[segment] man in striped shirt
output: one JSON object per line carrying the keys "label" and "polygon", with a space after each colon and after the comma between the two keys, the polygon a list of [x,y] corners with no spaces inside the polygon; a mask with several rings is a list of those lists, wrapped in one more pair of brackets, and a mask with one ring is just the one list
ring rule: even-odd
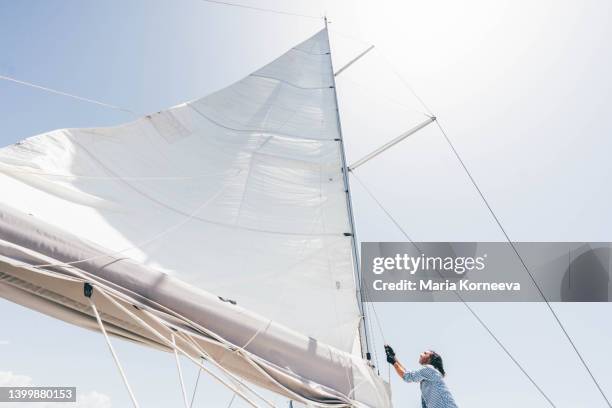
{"label": "man in striped shirt", "polygon": [[393,365],[398,375],[406,382],[419,382],[421,390],[421,400],[423,408],[458,408],[458,407],[444,381],[445,373],[441,356],[433,351],[424,351],[419,356],[419,362],[423,367],[414,371],[407,371],[400,363],[397,359],[393,350],[389,345],[385,345],[385,350],[388,362]]}

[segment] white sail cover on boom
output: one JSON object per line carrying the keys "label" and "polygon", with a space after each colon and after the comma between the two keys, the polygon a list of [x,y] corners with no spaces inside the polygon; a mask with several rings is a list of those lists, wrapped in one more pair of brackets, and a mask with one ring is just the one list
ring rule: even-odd
{"label": "white sail cover on boom", "polygon": [[[39,304],[24,298],[36,294],[21,282],[37,282],[36,273],[82,271],[147,304],[159,304],[195,324],[201,324],[249,352],[262,363],[282,372],[273,379],[285,389],[314,400],[319,386],[327,387],[338,398],[383,407],[389,404],[385,389],[360,356],[359,326],[361,319],[353,267],[352,240],[343,179],[341,149],[327,29],[321,31],[253,74],[209,96],[116,127],[55,130],[0,149],[0,273],[0,295],[28,305]],[[285,372],[305,381],[299,386],[283,383]],[[309,355],[319,355],[320,366],[307,368]],[[341,360],[342,379],[331,372]],[[70,269],[56,266],[64,262],[74,262]],[[46,306],[30,307],[46,312]],[[253,373],[244,376],[258,382]]]}

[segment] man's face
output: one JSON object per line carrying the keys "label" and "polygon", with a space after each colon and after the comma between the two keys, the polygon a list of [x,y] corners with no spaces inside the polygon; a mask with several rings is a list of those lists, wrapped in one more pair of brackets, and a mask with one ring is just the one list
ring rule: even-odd
{"label": "man's face", "polygon": [[419,364],[426,364],[430,361],[430,357],[432,353],[429,351],[423,351],[419,356]]}

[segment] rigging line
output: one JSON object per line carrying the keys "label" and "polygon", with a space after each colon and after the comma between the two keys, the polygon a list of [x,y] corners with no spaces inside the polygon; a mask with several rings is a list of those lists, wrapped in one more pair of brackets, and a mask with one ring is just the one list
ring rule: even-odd
{"label": "rigging line", "polygon": [[201,1],[214,4],[230,6],[235,7],[248,9],[257,11],[274,13],[284,15],[300,17],[308,18],[313,19],[320,19],[323,17],[318,16],[296,13],[273,9],[252,6],[216,0],[201,0]]}
{"label": "rigging line", "polygon": [[387,366],[387,378],[389,386],[391,386],[391,365],[389,364],[387,364],[388,368]]}
{"label": "rigging line", "polygon": [[592,380],[596,387],[608,406],[612,408],[612,405],[579,350],[547,298],[518,250],[501,223],[499,219],[481,190],[444,129],[439,122],[436,122],[443,136],[465,172],[497,225],[505,237],[508,243],[519,260],[522,266],[529,276],[535,287],[561,330],[573,349]]}
{"label": "rigging line", "polygon": [[192,408],[194,403],[198,387],[198,386],[202,371],[201,367],[199,367],[198,372],[196,379],[196,380],[193,393],[191,398],[191,402],[190,403],[189,408]]}
{"label": "rigging line", "polygon": [[[98,288],[100,293],[112,303],[156,336],[162,339],[166,344],[171,343],[161,334],[113,298],[115,297],[129,303],[134,302],[129,298],[125,298],[123,293],[117,293],[117,291],[109,287],[104,283],[98,282],[94,279]],[[238,379],[226,369],[219,365],[197,345],[191,337],[187,335],[187,339],[193,344],[192,347],[202,355],[207,355],[208,360],[211,362],[235,383],[239,384],[261,399],[273,408],[275,406],[246,384],[242,382]],[[255,408],[259,408],[251,400],[241,392],[230,386],[219,377],[207,368],[200,362],[193,358],[178,346],[175,346],[178,351],[197,365],[204,371],[208,373],[214,378],[235,392],[248,403]],[[179,318],[201,331],[230,349],[235,346],[222,338],[191,321],[190,321],[179,315],[175,316]],[[162,326],[168,328],[165,322],[160,318],[144,309],[139,309],[150,318],[154,320]],[[87,272],[74,270],[71,272],[86,282],[91,282],[91,278]],[[254,365],[247,354],[243,354],[244,358],[253,365]],[[162,305],[157,304],[153,302],[154,306],[165,309]]]}
{"label": "rigging line", "polygon": [[[371,319],[365,320],[365,316],[361,316],[361,319],[364,319],[364,323],[368,326],[368,330],[371,335],[370,339],[371,341],[371,348],[370,352],[374,354],[374,360],[376,369],[379,370],[380,368],[378,357],[376,341],[376,337],[373,330],[372,325]],[[372,308],[372,305],[370,301],[368,301],[368,296],[364,291],[364,295],[362,301],[364,305],[365,312],[370,313],[368,307]]]}
{"label": "rigging line", "polygon": [[[101,293],[113,303],[119,304],[110,298],[111,295],[130,304],[134,304],[134,300],[143,297],[127,289],[118,291],[111,282],[106,281],[98,276],[92,276],[89,272],[74,269],[69,272],[84,280],[82,282],[95,282],[96,286],[103,289]],[[201,337],[202,341],[210,337],[213,344],[222,346],[229,351],[234,350],[237,346],[203,326],[188,319],[149,299],[145,300],[151,303],[154,308],[158,309],[164,313],[177,318],[209,337]],[[270,402],[245,383],[241,382],[237,377],[221,366],[205,352],[197,344],[189,335],[185,337],[201,355],[205,355],[208,360],[212,363],[234,382],[239,384],[267,403]],[[263,369],[250,353],[246,352],[240,354],[250,365],[256,369],[268,379],[301,402],[307,403],[313,401],[305,399],[301,396],[277,381]],[[181,349],[177,347],[178,351],[216,379],[219,378],[211,373],[204,365],[185,353]],[[139,309],[150,318],[154,320],[166,328],[168,324],[159,317],[145,309]],[[136,321],[143,321],[124,307],[120,305],[117,306],[128,315],[133,316]],[[145,328],[149,328],[158,336],[158,332],[146,325]],[[242,392],[237,392],[240,397],[244,399]],[[270,404],[271,408],[275,408],[274,404]],[[130,296],[123,293],[125,290]]]}
{"label": "rigging line", "polygon": [[357,41],[365,45],[369,46],[373,45],[373,44],[366,41],[354,35],[353,35],[336,30],[337,29],[328,28],[328,32],[329,31],[351,40]]}
{"label": "rigging line", "polygon": [[88,296],[88,300],[93,311],[97,322],[100,329],[104,336],[115,363],[118,369],[129,394],[133,404],[135,408],[139,408],[139,405],[130,386],[125,373],[123,369],[105,328],[99,313],[96,306],[92,299]]}
{"label": "rigging line", "polygon": [[[374,314],[374,319],[376,323],[378,330],[382,340],[383,340],[384,344],[387,344],[386,340],[382,326],[381,321],[376,310],[374,303],[372,300],[367,287],[365,287],[364,290],[364,297],[366,301],[366,302],[371,308]],[[370,328],[371,326],[371,319],[369,319],[370,321]],[[354,173],[352,173],[353,175],[354,177]]]}
{"label": "rigging line", "polygon": [[[393,73],[412,94],[418,101],[423,107],[427,113],[421,112],[430,117],[435,116],[429,108],[419,96],[414,89],[404,78],[394,66],[391,62],[389,58],[382,52],[380,48],[376,47],[375,51],[379,54],[386,63],[390,69]],[[366,45],[374,45],[366,41],[353,35],[330,29],[329,30],[347,38],[355,40],[360,42]]]}
{"label": "rigging line", "polygon": [[[444,129],[438,120],[436,123],[444,138],[462,167],[478,194],[490,213],[495,222],[501,231],[541,296],[545,302],[548,309],[552,315],[592,380],[594,384],[605,401],[608,407],[612,408],[612,405],[580,352],[555,311],[541,289],[539,285],[512,241],[478,185]],[[376,50],[387,63],[389,67],[398,79],[402,82],[429,113],[434,116],[431,110],[425,103],[416,93],[412,87],[394,67],[386,56],[377,48]]]}
{"label": "rigging line", "polygon": [[[111,286],[117,286],[97,276],[92,276],[89,272],[74,269],[69,272],[86,282],[95,282],[96,286],[103,289],[101,292],[105,297],[109,298],[110,294],[114,297],[134,305],[134,299],[144,299],[138,294],[127,289],[119,291]],[[210,336],[210,341],[214,344],[223,346],[226,350],[230,351],[237,347],[227,340],[204,327],[170,310],[162,305],[148,299],[145,299],[155,308],[170,316],[177,318],[209,337],[201,337],[202,340],[207,340]],[[251,365],[275,384],[301,401],[307,402],[309,401],[289,389],[269,375],[266,371],[262,369],[249,353],[242,353],[241,356]],[[266,402],[268,401],[245,383],[243,383],[227,370],[218,365],[216,367],[225,373],[225,375]],[[168,325],[160,318],[144,309],[139,309],[148,316],[165,327]],[[207,368],[201,363],[184,353],[177,347],[178,351],[180,352],[207,372],[209,372]],[[201,354],[207,355],[189,335],[185,337],[194,345],[196,350]],[[134,316],[126,307],[119,306],[127,315]],[[208,361],[216,364],[215,360],[208,356]],[[216,379],[216,375],[210,374]],[[129,293],[129,296],[122,292]],[[238,394],[242,399],[242,394]],[[270,406],[274,408],[274,404]]]}
{"label": "rigging line", "polygon": [[[369,305],[374,315],[374,319],[378,329],[378,330],[384,345],[388,344],[386,340],[382,326],[381,320],[378,314],[376,309],[375,304],[372,300],[367,287],[364,287],[364,294],[366,298],[366,301]],[[388,369],[387,373],[388,381],[387,381],[391,388],[391,374],[390,365],[388,365]],[[377,352],[375,350],[375,356],[378,370],[380,368],[378,358]],[[380,370],[379,373],[380,376]]]}
{"label": "rigging line", "polygon": [[[188,335],[183,335],[182,337],[189,341],[192,348],[203,355],[220,370],[225,373],[225,375],[242,389],[244,388],[248,390],[263,401],[272,408],[276,408],[276,405],[265,398],[253,388],[249,386],[247,382],[243,382],[235,375],[221,365],[216,361],[199,345]],[[254,360],[248,351],[239,354],[239,355],[261,374],[288,393],[293,395],[293,397],[307,405],[313,401],[303,397],[278,381],[273,377]],[[160,318],[146,311],[143,311],[152,318],[161,323]],[[227,343],[230,344],[228,351],[233,351],[237,346]],[[323,405],[312,405],[319,407]]]}
{"label": "rigging line", "polygon": [[[376,366],[377,372],[379,376],[381,367],[379,358],[378,353],[379,348],[376,339],[375,333],[372,327],[371,319],[369,319],[369,326],[370,326],[369,330],[372,335],[372,343],[374,355],[374,359]],[[378,322],[378,318],[373,302],[366,302],[366,310],[369,306],[375,316],[375,320],[376,320],[379,326],[380,331],[380,323]],[[381,339],[384,345],[386,342],[381,331]]]}
{"label": "rigging line", "polygon": [[[176,364],[178,372],[181,389],[182,396],[184,401],[185,408],[189,408],[189,402],[188,402],[186,390],[182,371],[180,364],[179,356],[177,351],[175,347],[173,350]],[[172,345],[173,344],[176,348],[176,340],[174,334],[171,334]]]}
{"label": "rigging line", "polygon": [[[512,354],[475,311],[462,297],[459,292],[454,291],[458,298],[473,316],[488,333],[512,361],[553,408],[556,407],[552,401]],[[420,251],[420,249],[409,235],[405,231],[390,213],[374,195],[371,191],[354,172],[351,172],[352,175],[358,182],[370,197],[374,200],[377,205],[387,216],[398,229],[406,239]]]}
{"label": "rigging line", "polygon": [[[375,304],[372,300],[367,287],[364,287],[363,295],[365,300],[366,311],[369,305],[374,315],[374,319],[380,335],[383,342],[383,344],[387,344],[386,340],[380,319],[376,309]],[[372,345],[374,349],[374,355],[377,369],[380,369],[380,363],[378,358],[378,354],[376,344],[376,340],[372,328],[372,324],[371,319],[367,319],[367,322],[364,315],[363,317],[364,321],[369,325],[370,329],[369,329],[372,334]]]}
{"label": "rigging line", "polygon": [[51,93],[67,97],[86,102],[113,109],[132,114],[132,115],[139,116],[138,114],[131,110],[96,100],[79,96],[74,94],[69,93],[46,87],[29,82],[6,76],[0,74],[0,79],[8,81],[33,88],[45,91]]}
{"label": "rigging line", "polygon": [[[231,350],[231,354],[240,354],[244,351],[246,351],[246,347],[247,347],[263,332],[267,331],[270,326],[273,322],[271,318],[267,323],[259,327],[255,332],[245,343],[245,344],[239,347],[232,351]],[[221,356],[223,357],[219,358],[218,363],[220,364],[222,363],[225,356]]]}
{"label": "rigging line", "polygon": [[[81,279],[84,282],[93,282],[119,299],[132,304],[145,302],[149,303],[152,308],[174,318],[176,318],[188,325],[194,328],[205,335],[202,339],[206,340],[210,337],[210,341],[217,345],[221,345],[225,349],[229,351],[236,347],[234,344],[203,326],[190,320],[166,307],[156,302],[146,298],[128,289],[120,288],[116,285],[98,276],[93,275],[85,270],[79,270],[72,267],[67,273]],[[141,309],[146,314],[161,324],[165,326],[162,320],[154,314]],[[43,272],[50,274],[56,277],[60,274],[65,278],[62,273],[50,270],[43,270]],[[254,364],[248,354],[244,353],[243,357],[252,364]],[[187,337],[192,343],[196,344],[189,335]],[[209,362],[216,363],[213,359],[209,358]],[[216,367],[223,371],[223,367]]]}
{"label": "rigging line", "polygon": [[344,76],[342,80],[348,81],[355,85],[364,93],[369,93],[374,94],[379,96],[390,103],[395,105],[407,111],[421,114],[425,116],[430,117],[431,116],[421,110],[409,106],[402,103],[398,101],[394,98],[388,95],[383,91],[363,84],[353,79],[348,76]]}
{"label": "rigging line", "polygon": [[389,212],[375,196],[371,191],[362,181],[356,174],[354,171],[350,171],[351,174],[358,182],[366,192],[368,195],[387,216],[398,229],[402,234],[410,243],[414,244],[414,241]]}
{"label": "rigging line", "polygon": [[432,111],[419,95],[416,92],[412,86],[404,78],[391,62],[389,58],[379,49],[381,48],[376,48],[375,50],[381,57],[386,63],[389,68],[392,72],[398,79],[412,94],[419,102],[430,116],[435,116]]}
{"label": "rigging line", "polygon": [[[231,390],[239,394],[243,399],[246,402],[254,408],[258,408],[260,407],[246,395],[233,386],[216,374],[190,355],[183,349],[166,338],[166,337],[136,314],[118,301],[111,295],[104,290],[98,287],[100,293],[115,306],[132,319],[142,327],[158,338],[168,347],[179,352],[201,368],[219,382]],[[143,310],[143,311],[148,317],[153,318],[153,315]]]}
{"label": "rigging line", "polygon": [[[263,401],[272,408],[274,408],[274,404],[265,398],[258,392],[253,387],[249,386],[235,375],[232,373],[221,364],[221,358],[217,361],[198,344],[190,335],[183,333],[179,333],[180,338],[187,342],[190,347],[201,355],[203,365],[205,360],[207,360],[225,375],[228,379],[232,381],[234,385],[238,387],[242,390],[246,389],[254,395]],[[165,324],[160,318],[153,314],[145,310],[142,311],[161,325]],[[245,355],[243,352],[241,356],[246,359]]]}
{"label": "rigging line", "polygon": [[386,340],[382,326],[381,321],[376,310],[376,309],[367,289],[366,288],[365,294],[366,292],[366,298],[370,299],[369,300],[368,302],[374,313],[375,319],[374,319],[377,325],[381,338],[386,345]]}
{"label": "rigging line", "polygon": [[[376,363],[376,368],[380,374],[380,362],[378,359],[378,344],[376,341],[376,336],[374,336],[374,330],[372,327],[372,319],[368,319],[370,326],[370,333],[372,333],[372,340],[374,351],[374,360]],[[374,309],[374,305],[372,302],[368,302],[370,304],[366,305],[366,309],[369,306],[375,316],[375,320],[377,319],[376,314],[376,310]],[[381,339],[384,345],[384,343],[385,339],[383,339],[381,334]]]}

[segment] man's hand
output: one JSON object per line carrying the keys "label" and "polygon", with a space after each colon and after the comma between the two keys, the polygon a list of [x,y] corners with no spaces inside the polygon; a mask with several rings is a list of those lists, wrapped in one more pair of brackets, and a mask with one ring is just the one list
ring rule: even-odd
{"label": "man's hand", "polygon": [[394,364],[396,363],[396,359],[394,350],[388,345],[386,345],[384,346],[386,355],[386,359],[389,364]]}

